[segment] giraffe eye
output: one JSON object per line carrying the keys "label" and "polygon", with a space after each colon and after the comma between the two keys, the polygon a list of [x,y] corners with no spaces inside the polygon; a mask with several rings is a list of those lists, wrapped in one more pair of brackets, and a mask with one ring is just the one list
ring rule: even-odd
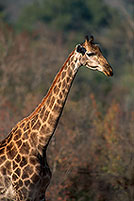
{"label": "giraffe eye", "polygon": [[97,55],[94,53],[87,53],[87,54],[89,57],[92,56]]}

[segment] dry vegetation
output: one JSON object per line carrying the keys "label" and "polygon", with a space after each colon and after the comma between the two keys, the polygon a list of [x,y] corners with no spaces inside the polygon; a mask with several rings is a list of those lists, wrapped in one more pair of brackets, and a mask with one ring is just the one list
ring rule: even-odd
{"label": "dry vegetation", "polygon": [[[47,193],[48,200],[67,201],[130,201],[134,200],[134,123],[134,112],[132,102],[132,89],[129,88],[129,83],[133,83],[132,79],[132,75],[129,75],[129,82],[127,86],[125,77],[117,77],[113,81],[109,81],[101,75],[81,69],[77,77],[66,105],[55,135],[49,147],[48,154],[49,163],[53,172],[53,178]],[[13,30],[8,26],[1,22],[0,25],[0,135],[1,139],[5,137],[13,126],[20,120],[31,112],[41,100],[50,85],[53,78],[57,71],[64,61],[68,54],[66,46],[62,42],[58,34],[53,34],[46,28],[41,28],[40,31],[29,34],[25,32],[16,35]],[[84,82],[84,74],[90,74],[88,83],[87,78]],[[81,76],[82,71],[84,72]]]}

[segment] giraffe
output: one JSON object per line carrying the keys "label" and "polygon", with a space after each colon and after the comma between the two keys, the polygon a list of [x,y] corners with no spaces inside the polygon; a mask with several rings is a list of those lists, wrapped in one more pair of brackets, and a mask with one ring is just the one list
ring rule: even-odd
{"label": "giraffe", "polygon": [[113,71],[110,65],[107,60],[103,57],[101,50],[96,43],[95,45],[93,35],[90,39],[86,35],[84,42],[76,46],[69,56],[56,76],[47,94],[40,103],[37,107],[30,115],[19,122],[15,126],[4,140],[0,142],[0,200],[2,201],[6,200],[27,201],[41,201],[45,200],[45,192],[50,182],[51,176],[51,172],[48,165],[46,155],[46,151],[50,141],[54,133],[66,101],[67,97],[76,74],[81,66],[85,66],[90,69],[99,71],[103,73],[108,76],[113,76]]}

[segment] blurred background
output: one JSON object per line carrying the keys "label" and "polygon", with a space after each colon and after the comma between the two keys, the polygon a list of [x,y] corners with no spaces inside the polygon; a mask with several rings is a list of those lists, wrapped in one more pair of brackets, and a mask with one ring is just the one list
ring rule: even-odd
{"label": "blurred background", "polygon": [[82,67],[79,71],[73,85],[66,105],[62,116],[60,120],[56,134],[51,143],[47,154],[53,175],[52,180],[47,192],[47,200],[50,201],[119,201],[134,201],[134,96],[134,1],[129,0],[46,0],[1,0],[0,3],[0,140],[7,136],[13,126],[24,117],[29,115],[40,102],[50,86],[54,77],[76,44],[83,42],[85,34],[94,35],[95,41],[100,44],[101,49],[113,68],[115,74],[111,79],[98,72],[94,72]]}

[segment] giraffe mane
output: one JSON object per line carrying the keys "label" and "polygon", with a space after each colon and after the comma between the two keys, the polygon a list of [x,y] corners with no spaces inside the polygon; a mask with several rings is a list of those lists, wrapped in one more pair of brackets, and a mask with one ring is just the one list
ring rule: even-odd
{"label": "giraffe mane", "polygon": [[30,119],[36,114],[37,114],[40,109],[46,100],[47,98],[50,94],[55,85],[63,70],[70,58],[74,53],[74,49],[70,54],[68,58],[65,62],[60,70],[56,76],[51,86],[46,95],[41,102],[31,114],[20,121],[17,125],[18,125],[22,124],[25,120],[29,120]]}

